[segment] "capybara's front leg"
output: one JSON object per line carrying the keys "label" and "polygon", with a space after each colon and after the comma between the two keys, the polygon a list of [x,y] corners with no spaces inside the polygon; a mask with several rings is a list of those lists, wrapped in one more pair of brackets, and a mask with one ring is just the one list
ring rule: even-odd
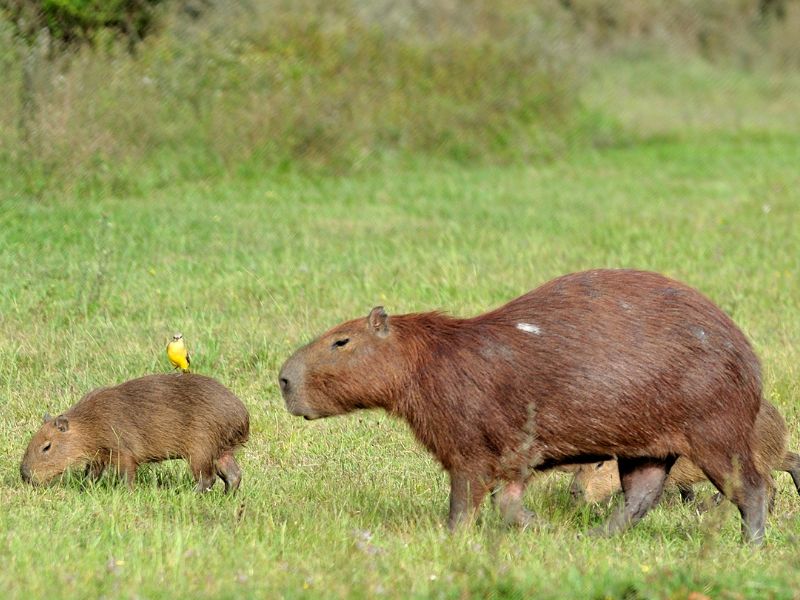
{"label": "capybara's front leg", "polygon": [[666,459],[655,459],[641,458],[631,459],[619,458],[618,463],[620,478],[624,496],[624,504],[611,516],[606,524],[591,530],[590,534],[599,535],[612,535],[624,531],[638,522],[658,501],[663,491],[669,470],[675,461],[675,457]]}
{"label": "capybara's front leg", "polygon": [[100,478],[106,467],[106,463],[98,461],[94,461],[86,465],[85,475],[89,480],[93,482],[97,482]]}
{"label": "capybara's front leg", "polygon": [[448,524],[449,530],[454,530],[461,525],[473,522],[488,491],[487,486],[479,479],[457,471],[450,471],[451,484],[450,505]]}
{"label": "capybara's front leg", "polygon": [[117,473],[120,478],[124,480],[129,489],[133,489],[138,465],[131,455],[122,453],[124,454],[118,454],[114,457],[114,461]]}
{"label": "capybara's front leg", "polygon": [[511,525],[522,527],[526,527],[532,524],[535,519],[534,513],[526,509],[523,503],[523,499],[525,488],[525,483],[518,481],[514,481],[505,484],[493,491],[492,498],[493,502],[500,512],[505,522]]}
{"label": "capybara's front leg", "polygon": [[85,475],[90,481],[94,482],[98,481],[109,464],[110,458],[110,453],[106,450],[99,450],[96,454],[86,466]]}
{"label": "capybara's front leg", "polygon": [[201,462],[191,464],[192,473],[197,483],[196,487],[196,491],[200,493],[204,493],[212,489],[217,477],[214,466],[212,462],[201,461]]}
{"label": "capybara's front leg", "polygon": [[234,457],[232,452],[228,451],[223,453],[215,462],[216,473],[224,483],[225,489],[225,493],[235,493],[240,485],[241,479],[241,470]]}

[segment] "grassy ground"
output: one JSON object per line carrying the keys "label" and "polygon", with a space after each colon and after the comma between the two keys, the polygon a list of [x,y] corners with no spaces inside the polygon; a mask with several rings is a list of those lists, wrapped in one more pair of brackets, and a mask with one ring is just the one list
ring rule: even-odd
{"label": "grassy ground", "polygon": [[[729,503],[701,515],[671,495],[633,531],[611,540],[584,539],[579,534],[608,515],[609,506],[573,506],[564,474],[547,475],[531,486],[527,502],[539,512],[547,529],[521,532],[505,529],[489,509],[477,529],[451,537],[443,527],[447,506],[446,477],[400,423],[373,412],[307,424],[286,414],[276,384],[277,367],[294,348],[340,320],[364,314],[379,302],[392,312],[445,308],[456,314],[473,314],[499,304],[561,273],[592,267],[632,267],[658,270],[699,287],[728,311],[750,337],[763,361],[767,395],[788,418],[794,449],[800,448],[800,289],[797,266],[800,255],[800,140],[790,135],[713,135],[576,154],[565,160],[533,167],[447,169],[444,165],[338,179],[282,175],[193,182],[167,187],[147,197],[106,197],[94,202],[43,203],[7,198],[0,206],[0,597],[58,597],[469,597],[685,597],[694,590],[716,598],[796,597],[800,588],[800,501],[786,475],[778,475],[779,492],[765,548],[755,551],[740,545],[738,517]],[[238,497],[196,496],[183,462],[143,467],[133,493],[105,479],[93,487],[76,478],[41,490],[23,486],[17,471],[20,457],[43,412],[64,410],[92,387],[169,369],[162,349],[172,331],[182,330],[194,352],[196,371],[218,377],[242,397],[252,414],[252,440],[240,454],[245,479]]]}

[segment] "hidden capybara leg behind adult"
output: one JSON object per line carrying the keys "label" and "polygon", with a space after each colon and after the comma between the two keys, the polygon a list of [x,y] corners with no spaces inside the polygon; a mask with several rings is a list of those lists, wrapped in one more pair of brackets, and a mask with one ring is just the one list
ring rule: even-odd
{"label": "hidden capybara leg behind adult", "polygon": [[611,535],[624,531],[641,520],[652,507],[656,505],[661,496],[670,469],[675,461],[675,457],[669,457],[665,459],[641,458],[631,459],[620,457],[618,461],[620,480],[624,497],[624,503],[612,515],[605,524],[593,530],[591,534]]}
{"label": "hidden capybara leg behind adult", "polygon": [[780,470],[788,472],[791,476],[798,494],[800,494],[800,455],[791,451],[787,451],[780,466]]}

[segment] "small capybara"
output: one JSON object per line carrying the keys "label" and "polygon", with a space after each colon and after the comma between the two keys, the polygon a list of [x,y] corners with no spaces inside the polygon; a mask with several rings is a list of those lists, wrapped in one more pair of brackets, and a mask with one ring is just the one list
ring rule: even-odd
{"label": "small capybara", "polygon": [[595,270],[561,276],[494,310],[472,318],[455,318],[436,312],[390,316],[379,306],[366,317],[342,323],[295,352],[282,366],[278,381],[289,412],[310,420],[378,406],[406,420],[420,442],[435,455],[451,478],[449,526],[471,519],[490,490],[506,521],[527,524],[531,516],[522,505],[523,490],[533,469],[618,458],[625,503],[597,533],[616,533],[638,522],[659,499],[669,471],[678,456],[688,456],[722,492],[727,491],[740,510],[745,538],[761,543],[765,524],[765,478],[755,465],[750,434],[762,399],[760,364],[748,341],[728,316],[695,289],[656,273],[630,270]]}
{"label": "small capybara", "polygon": [[181,458],[188,462],[199,491],[210,490],[218,476],[223,480],[226,492],[236,490],[241,482],[241,471],[234,457],[234,451],[247,441],[249,433],[249,415],[244,405],[230,390],[214,379],[198,374],[151,374],[116,386],[94,389],[64,413],[54,418],[45,417],[45,422],[29,443],[20,468],[22,479],[33,484],[50,481],[71,467],[86,466],[87,475],[96,480],[108,466],[113,467],[129,486],[133,485],[137,468],[139,464]]}
{"label": "small capybara", "polygon": [[[783,471],[790,473],[797,490],[800,495],[800,455],[787,450],[788,432],[785,421],[775,406],[768,402],[763,402],[755,422],[755,454],[756,464],[762,472]],[[621,489],[617,464],[615,460],[596,463],[577,465],[569,488],[574,497],[581,497],[588,502],[602,502]],[[686,458],[680,456],[669,473],[668,483],[677,487],[685,502],[693,498],[693,485],[707,480],[703,472]],[[774,482],[770,475],[767,480],[770,500],[774,493]]]}

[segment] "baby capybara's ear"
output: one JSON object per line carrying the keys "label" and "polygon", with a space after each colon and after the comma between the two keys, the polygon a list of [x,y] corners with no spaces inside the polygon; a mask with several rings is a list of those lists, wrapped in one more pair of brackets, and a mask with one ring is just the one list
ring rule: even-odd
{"label": "baby capybara's ear", "polygon": [[383,306],[376,306],[369,313],[367,321],[369,330],[373,333],[381,337],[385,337],[389,333],[388,320],[388,315],[385,311]]}
{"label": "baby capybara's ear", "polygon": [[67,418],[63,415],[59,415],[55,420],[54,424],[57,429],[62,432],[68,431],[69,427],[69,422]]}

